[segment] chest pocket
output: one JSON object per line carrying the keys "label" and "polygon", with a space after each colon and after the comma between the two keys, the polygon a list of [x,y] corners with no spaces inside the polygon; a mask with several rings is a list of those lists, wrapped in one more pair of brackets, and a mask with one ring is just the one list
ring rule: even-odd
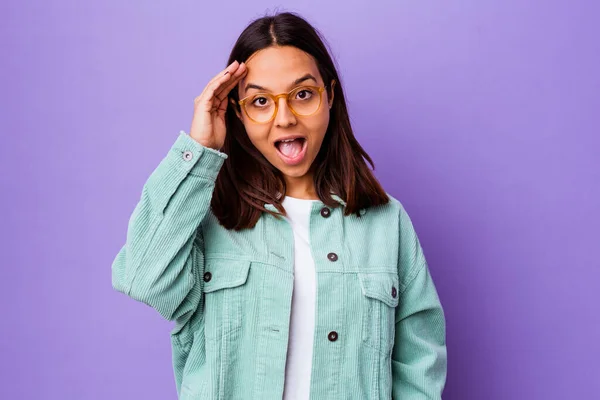
{"label": "chest pocket", "polygon": [[399,303],[399,296],[398,275],[395,273],[376,272],[378,273],[358,273],[364,302],[362,317],[362,342],[386,355],[390,355],[394,344],[395,326],[395,310]]}
{"label": "chest pocket", "polygon": [[240,260],[220,258],[207,259],[205,263],[204,282],[203,290],[205,298],[204,304],[205,332],[206,339],[212,339],[223,338],[239,330],[242,326],[244,298],[248,295],[246,284],[251,262],[246,260]]}

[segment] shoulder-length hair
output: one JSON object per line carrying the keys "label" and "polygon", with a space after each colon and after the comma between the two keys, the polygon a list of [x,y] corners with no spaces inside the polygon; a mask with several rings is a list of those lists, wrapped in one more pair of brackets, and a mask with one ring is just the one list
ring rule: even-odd
{"label": "shoulder-length hair", "polygon": [[[332,79],[337,82],[333,87],[334,98],[330,114],[330,119],[321,148],[311,167],[313,172],[316,192],[320,200],[329,207],[337,207],[341,204],[331,195],[341,198],[345,216],[354,213],[360,217],[360,210],[377,205],[386,204],[390,199],[368,167],[365,160],[374,168],[374,163],[355,138],[351,126],[342,85],[333,61],[318,31],[299,15],[287,11],[276,15],[262,17],[250,23],[240,35],[230,54],[228,65],[234,61],[244,62],[257,51],[272,46],[293,46],[305,52],[313,57],[330,95]],[[264,211],[275,216],[286,215],[281,203],[286,192],[285,181],[281,172],[270,163],[251,142],[241,121],[230,103],[225,116],[227,132],[221,151],[229,155],[217,177],[211,204],[212,212],[225,228],[238,230],[254,227]],[[237,111],[241,112],[238,104],[239,96],[236,86],[229,94],[229,98],[234,100]],[[279,212],[279,214],[265,208],[266,204],[272,204]]]}

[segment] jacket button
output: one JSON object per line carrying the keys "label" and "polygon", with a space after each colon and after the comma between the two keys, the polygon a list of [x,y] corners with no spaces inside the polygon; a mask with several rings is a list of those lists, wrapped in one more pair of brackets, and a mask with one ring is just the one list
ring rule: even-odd
{"label": "jacket button", "polygon": [[338,333],[335,331],[331,331],[328,335],[328,339],[333,342],[337,340],[338,336]]}
{"label": "jacket button", "polygon": [[397,297],[397,290],[393,285],[392,290],[392,297],[395,298]]}
{"label": "jacket button", "polygon": [[328,207],[323,207],[320,212],[322,217],[327,218],[331,215],[330,211]]}
{"label": "jacket button", "polygon": [[210,272],[205,272],[203,278],[203,279],[205,282],[209,282],[210,281],[212,276]]}
{"label": "jacket button", "polygon": [[185,161],[189,161],[192,160],[193,156],[193,153],[191,151],[187,150],[183,152],[182,156]]}
{"label": "jacket button", "polygon": [[338,257],[337,254],[332,252],[327,255],[328,259],[333,262],[337,261]]}

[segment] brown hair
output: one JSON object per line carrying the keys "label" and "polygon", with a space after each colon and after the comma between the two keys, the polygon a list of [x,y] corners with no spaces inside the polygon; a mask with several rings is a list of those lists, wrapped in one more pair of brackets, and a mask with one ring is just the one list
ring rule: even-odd
{"label": "brown hair", "polygon": [[[311,55],[315,60],[323,80],[331,91],[331,81],[335,79],[333,104],[330,110],[330,120],[321,148],[311,167],[317,194],[323,203],[333,208],[340,205],[331,195],[338,195],[346,203],[344,215],[355,214],[360,217],[360,210],[372,206],[386,204],[390,199],[368,167],[365,160],[374,168],[374,163],[355,138],[351,126],[342,86],[333,61],[318,31],[297,14],[285,12],[270,16],[265,16],[254,21],[241,33],[232,50],[227,65],[236,60],[242,63],[257,51],[274,45],[295,47]],[[286,193],[285,181],[280,171],[271,164],[250,141],[243,125],[230,104],[226,113],[227,134],[221,151],[229,155],[218,175],[211,203],[213,213],[225,228],[238,230],[254,227],[263,212],[278,216],[278,214],[264,207],[265,203],[272,203],[281,214],[286,215],[280,201]],[[239,100],[236,87],[229,94],[230,99]]]}

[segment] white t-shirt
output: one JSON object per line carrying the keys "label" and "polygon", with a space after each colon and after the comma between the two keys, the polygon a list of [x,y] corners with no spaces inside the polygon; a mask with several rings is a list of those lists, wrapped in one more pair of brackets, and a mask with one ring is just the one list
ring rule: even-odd
{"label": "white t-shirt", "polygon": [[294,283],[292,299],[289,338],[284,387],[283,400],[308,400],[310,391],[310,382],[312,365],[316,296],[316,278],[315,267],[310,248],[309,237],[309,223],[311,207],[315,200],[298,199],[287,196],[281,201],[288,215],[287,218],[291,225],[294,235]]}

